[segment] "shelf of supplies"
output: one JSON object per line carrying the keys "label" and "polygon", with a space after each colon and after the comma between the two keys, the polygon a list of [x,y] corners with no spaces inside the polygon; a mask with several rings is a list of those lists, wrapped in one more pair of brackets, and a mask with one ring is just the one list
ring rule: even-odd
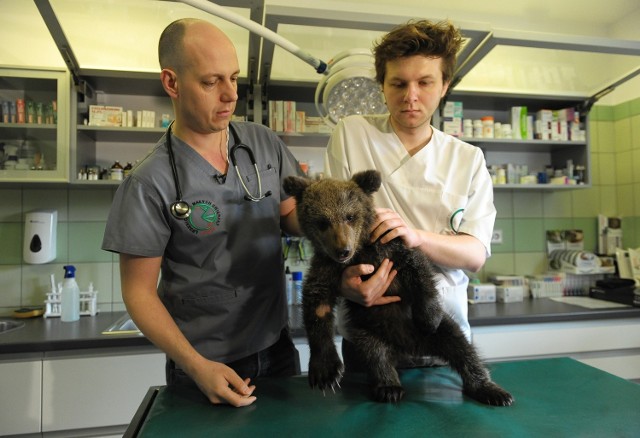
{"label": "shelf of supplies", "polygon": [[167,129],[156,127],[152,128],[132,127],[118,127],[100,126],[78,125],[77,131],[84,134],[95,141],[113,141],[146,142],[156,143]]}
{"label": "shelf of supplies", "polygon": [[498,191],[503,190],[541,190],[546,191],[569,190],[576,190],[592,188],[590,184],[569,185],[569,184],[564,185],[556,184],[494,184],[493,188]]}
{"label": "shelf of supplies", "polygon": [[517,139],[506,139],[476,138],[462,137],[459,139],[471,144],[494,151],[521,151],[524,149],[531,152],[547,152],[563,148],[582,147],[586,146],[586,141],[562,141],[529,139],[525,140]]}
{"label": "shelf of supplies", "polygon": [[287,146],[300,147],[325,147],[329,139],[330,133],[319,133],[297,132],[275,132]]}

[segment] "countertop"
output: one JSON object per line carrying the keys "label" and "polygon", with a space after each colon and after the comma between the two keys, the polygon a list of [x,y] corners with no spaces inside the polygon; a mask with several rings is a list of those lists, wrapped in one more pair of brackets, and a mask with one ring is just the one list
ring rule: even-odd
{"label": "countertop", "polygon": [[[40,318],[24,319],[25,326],[19,329],[0,334],[0,355],[12,353],[41,353],[53,351],[88,349],[150,346],[151,344],[144,336],[135,334],[115,334],[105,335],[101,333],[122,316],[126,312],[101,312],[94,316],[82,316],[78,322],[64,323],[58,318]],[[546,298],[524,300],[518,303],[486,303],[469,305],[469,319],[472,327],[520,324],[631,318],[640,318],[640,308],[631,306],[607,309],[591,309],[554,301]],[[293,329],[293,334],[297,337],[305,337],[303,328]],[[0,318],[6,320],[12,318]]]}

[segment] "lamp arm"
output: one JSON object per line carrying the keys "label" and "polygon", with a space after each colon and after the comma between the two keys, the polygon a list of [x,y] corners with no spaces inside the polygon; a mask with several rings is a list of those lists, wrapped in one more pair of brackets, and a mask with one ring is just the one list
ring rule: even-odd
{"label": "lamp arm", "polygon": [[204,0],[180,0],[184,3],[196,8],[204,11],[238,25],[270,41],[288,51],[310,65],[315,68],[318,73],[327,73],[327,64],[323,61],[314,57],[301,49],[296,45],[267,28],[253,21],[247,19],[214,3]]}

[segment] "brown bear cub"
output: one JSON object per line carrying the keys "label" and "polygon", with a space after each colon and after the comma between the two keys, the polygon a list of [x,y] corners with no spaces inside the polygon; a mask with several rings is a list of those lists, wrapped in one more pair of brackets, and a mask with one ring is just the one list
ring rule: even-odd
{"label": "brown bear cub", "polygon": [[356,173],[350,181],[327,179],[315,181],[298,177],[288,177],[284,182],[285,192],[296,197],[298,218],[303,232],[313,245],[314,253],[303,287],[303,319],[310,346],[309,385],[322,389],[333,388],[342,378],[344,368],[333,341],[335,324],[334,309],[340,297],[341,272],[349,265],[365,263],[378,266],[385,257],[393,261],[397,274],[386,295],[400,295],[400,302],[368,308],[345,299],[346,317],[344,324],[349,338],[366,364],[374,399],[380,402],[397,402],[405,395],[396,368],[399,359],[408,356],[434,356],[444,359],[462,378],[464,394],[482,403],[498,406],[507,406],[513,403],[512,396],[492,381],[473,346],[469,343],[459,327],[442,308],[433,278],[432,264],[420,250],[407,248],[400,238],[387,243],[370,242],[370,229],[376,216],[371,195],[380,188],[381,180],[379,172],[372,170]]}

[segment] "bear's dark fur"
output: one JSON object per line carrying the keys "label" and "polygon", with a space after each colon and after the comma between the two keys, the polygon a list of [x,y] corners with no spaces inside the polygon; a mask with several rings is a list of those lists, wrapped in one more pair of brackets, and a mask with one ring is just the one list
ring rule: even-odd
{"label": "bear's dark fur", "polygon": [[444,359],[462,377],[464,394],[478,401],[489,405],[504,406],[512,404],[512,396],[492,381],[474,348],[467,340],[459,327],[441,307],[434,281],[432,264],[420,250],[407,248],[399,238],[385,244],[370,241],[370,229],[376,216],[371,195],[379,189],[381,182],[380,173],[372,170],[355,174],[350,181],[327,179],[315,181],[298,177],[289,177],[284,182],[285,192],[296,197],[298,218],[303,232],[313,245],[314,253],[303,287],[303,319],[310,346],[309,385],[323,389],[332,388],[341,380],[344,368],[333,342],[335,322],[334,310],[340,295],[341,274],[347,266],[364,263],[378,266],[385,257],[392,260],[398,273],[385,295],[400,295],[401,301],[386,305],[367,307],[345,300],[346,316],[345,326],[352,342],[366,364],[375,400],[382,402],[398,402],[404,394],[396,369],[398,360],[408,355],[417,356],[429,355]]}

